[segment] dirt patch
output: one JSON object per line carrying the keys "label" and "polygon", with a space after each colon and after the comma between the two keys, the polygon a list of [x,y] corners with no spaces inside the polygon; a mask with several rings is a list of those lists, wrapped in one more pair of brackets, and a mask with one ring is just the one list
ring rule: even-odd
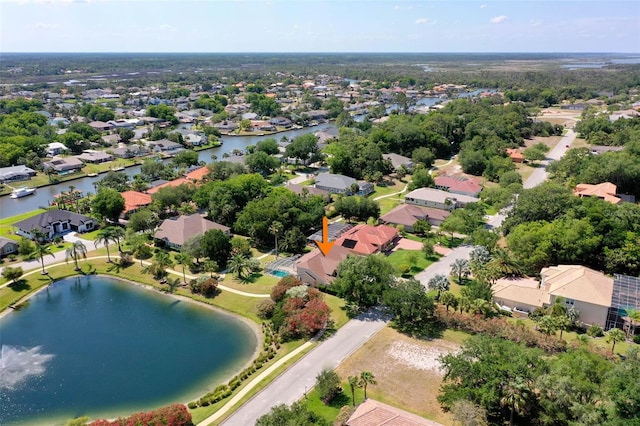
{"label": "dirt patch", "polygon": [[378,385],[368,386],[368,396],[394,406],[447,425],[453,424],[452,416],[442,411],[436,398],[442,381],[442,373],[440,369],[439,356],[456,351],[460,345],[443,339],[435,339],[430,341],[414,339],[399,333],[390,327],[386,327],[342,363],[336,370],[344,382],[351,375],[356,375],[365,370],[374,374]]}

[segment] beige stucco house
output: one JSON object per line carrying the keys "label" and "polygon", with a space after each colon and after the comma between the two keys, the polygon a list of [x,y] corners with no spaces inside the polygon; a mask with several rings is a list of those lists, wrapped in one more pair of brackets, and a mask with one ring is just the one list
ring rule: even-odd
{"label": "beige stucco house", "polygon": [[517,281],[509,282],[501,281],[493,286],[494,296],[494,301],[501,306],[505,306],[515,311],[530,312],[534,309],[552,305],[558,297],[563,297],[567,306],[572,306],[580,312],[580,321],[586,324],[597,324],[604,328],[607,326],[607,318],[612,301],[614,279],[602,273],[580,265],[560,265],[541,269],[541,281],[538,287],[519,283]]}

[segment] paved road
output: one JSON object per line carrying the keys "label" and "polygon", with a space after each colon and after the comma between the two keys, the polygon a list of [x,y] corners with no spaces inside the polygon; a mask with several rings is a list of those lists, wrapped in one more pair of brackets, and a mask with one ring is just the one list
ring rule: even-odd
{"label": "paved road", "polygon": [[551,149],[547,155],[547,159],[541,162],[539,167],[534,170],[534,171],[524,183],[523,186],[526,190],[532,188],[540,184],[546,180],[548,174],[545,170],[545,167],[552,161],[560,159],[564,155],[576,138],[575,132],[570,128],[557,145],[552,149]]}
{"label": "paved road", "polygon": [[[77,237],[75,232],[63,235],[63,239],[68,242],[81,241],[86,247],[88,252],[101,247],[101,242],[94,246],[94,241],[81,239],[80,237]],[[45,256],[44,261],[45,266],[66,261],[65,260],[66,254],[66,250],[55,252],[53,255]],[[41,263],[39,257],[33,260],[20,262],[9,266],[16,267],[22,267],[25,272],[37,268],[41,268]],[[0,274],[2,273],[3,267],[0,267]]]}
{"label": "paved road", "polygon": [[387,321],[378,311],[374,311],[350,321],[333,335],[319,345],[280,376],[245,404],[221,424],[227,426],[245,426],[254,425],[257,419],[270,411],[271,407],[282,403],[291,404],[304,396],[305,392],[311,389],[315,384],[315,377],[324,368],[333,369],[386,325]]}

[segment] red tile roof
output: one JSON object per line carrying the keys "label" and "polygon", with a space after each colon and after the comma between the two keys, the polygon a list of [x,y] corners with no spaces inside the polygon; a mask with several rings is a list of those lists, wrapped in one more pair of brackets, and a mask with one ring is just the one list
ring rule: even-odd
{"label": "red tile roof", "polygon": [[140,207],[149,205],[152,201],[152,197],[150,195],[136,191],[126,191],[121,193],[121,194],[125,201],[125,208],[123,214],[137,209]]}
{"label": "red tile roof", "polygon": [[474,179],[470,179],[460,178],[449,176],[437,176],[434,180],[436,187],[441,187],[446,189],[451,192],[455,192],[468,194],[472,196],[479,194],[482,189],[481,185]]}
{"label": "red tile roof", "polygon": [[185,177],[182,177],[165,183],[155,187],[151,188],[146,192],[149,194],[153,194],[158,192],[161,188],[170,187],[176,187],[185,184],[193,184],[193,182]]}
{"label": "red tile roof", "polygon": [[594,185],[590,184],[578,184],[574,191],[574,195],[582,197],[587,196],[591,196],[600,198],[613,204],[620,204],[622,201],[622,199],[616,196],[617,188],[615,184],[608,182],[603,183]]}
{"label": "red tile roof", "polygon": [[361,224],[354,227],[343,234],[336,240],[336,244],[347,248],[358,254],[366,255],[378,252],[384,247],[390,244],[398,235],[397,229],[393,227],[385,225],[374,226]]}
{"label": "red tile roof", "polygon": [[193,181],[199,181],[203,180],[205,176],[209,173],[209,169],[205,166],[190,172],[185,175],[187,179],[189,179]]}

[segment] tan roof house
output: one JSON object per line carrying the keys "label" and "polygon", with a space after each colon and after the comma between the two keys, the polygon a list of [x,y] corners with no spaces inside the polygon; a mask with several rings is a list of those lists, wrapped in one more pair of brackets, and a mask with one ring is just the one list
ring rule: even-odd
{"label": "tan roof house", "polygon": [[450,211],[425,207],[422,207],[410,204],[401,204],[379,218],[380,222],[386,224],[399,225],[403,225],[407,232],[413,232],[413,227],[418,220],[423,220],[427,221],[434,226],[439,226],[451,213]]}
{"label": "tan roof house", "polygon": [[405,199],[405,203],[426,207],[434,208],[444,210],[454,210],[452,209],[463,207],[470,203],[478,202],[480,199],[468,195],[456,194],[438,189],[430,188],[420,188],[406,194]]}
{"label": "tan roof house", "polygon": [[541,269],[541,285],[536,288],[514,284],[498,284],[493,287],[494,293],[494,301],[503,306],[522,311],[528,311],[553,304],[557,297],[563,297],[567,306],[572,306],[580,312],[580,321],[586,324],[597,324],[604,328],[607,323],[607,315],[612,302],[613,288],[613,278],[602,273],[580,265],[559,265]]}
{"label": "tan roof house", "polygon": [[441,424],[421,417],[381,402],[369,398],[357,407],[355,411],[347,421],[347,426],[442,426]]}
{"label": "tan roof house", "polygon": [[578,184],[574,190],[574,195],[581,197],[595,197],[600,198],[613,204],[619,204],[623,201],[621,197],[616,196],[617,188],[615,184],[608,182],[604,182],[596,185],[590,184]]}
{"label": "tan roof house", "polygon": [[195,236],[203,234],[207,231],[213,229],[217,229],[228,235],[230,234],[230,228],[220,224],[204,219],[200,214],[194,214],[187,216],[183,215],[175,218],[171,218],[164,220],[154,235],[154,239],[163,240],[170,248],[180,249],[186,241]]}

